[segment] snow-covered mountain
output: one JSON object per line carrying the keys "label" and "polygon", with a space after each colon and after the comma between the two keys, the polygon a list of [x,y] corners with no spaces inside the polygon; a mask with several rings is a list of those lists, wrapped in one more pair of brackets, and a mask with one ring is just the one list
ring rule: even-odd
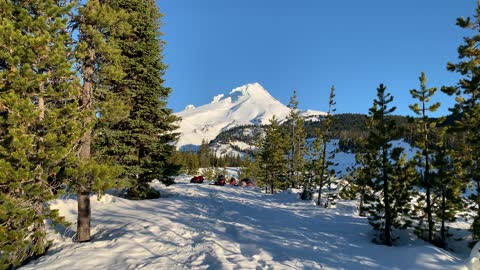
{"label": "snow-covered mountain", "polygon": [[[203,139],[209,141],[214,139],[221,132],[238,126],[247,125],[257,125],[268,124],[270,119],[275,115],[280,121],[284,120],[290,110],[288,107],[270,95],[271,94],[258,83],[253,83],[238,87],[232,90],[227,94],[219,94],[212,99],[211,103],[197,107],[189,105],[182,111],[174,114],[182,118],[178,130],[181,134],[176,146],[179,148],[186,145],[200,145]],[[318,119],[318,116],[327,114],[323,112],[311,110],[301,112],[303,116],[310,120]]]}

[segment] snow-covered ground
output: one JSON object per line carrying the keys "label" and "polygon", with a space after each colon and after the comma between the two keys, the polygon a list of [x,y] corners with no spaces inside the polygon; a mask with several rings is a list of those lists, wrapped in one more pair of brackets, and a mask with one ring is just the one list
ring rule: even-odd
{"label": "snow-covered ground", "polygon": [[[371,228],[365,218],[356,216],[355,205],[351,202],[339,202],[336,209],[325,209],[317,207],[311,202],[300,201],[294,191],[272,195],[264,194],[256,188],[202,184],[189,184],[189,176],[177,177],[177,184],[167,187],[156,183],[164,197],[155,200],[131,201],[108,195],[98,200],[92,199],[93,216],[92,231],[94,238],[92,242],[78,244],[71,241],[72,231],[62,230],[63,237],[57,237],[47,255],[21,268],[25,269],[208,269],[390,269],[466,269],[467,254],[454,254],[427,244],[418,240],[404,241],[401,246],[391,247],[373,244],[371,240]],[[57,208],[72,224],[76,219],[76,202],[73,197],[52,201],[52,207]]]}

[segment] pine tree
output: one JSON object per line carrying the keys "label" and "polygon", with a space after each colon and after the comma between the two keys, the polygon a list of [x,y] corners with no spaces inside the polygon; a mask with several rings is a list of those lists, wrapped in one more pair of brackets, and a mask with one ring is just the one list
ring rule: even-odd
{"label": "pine tree", "polygon": [[456,96],[456,102],[455,107],[451,110],[461,119],[454,124],[456,124],[457,132],[461,132],[464,142],[460,145],[458,153],[462,160],[463,175],[468,182],[473,182],[476,192],[472,194],[472,198],[476,204],[477,214],[472,225],[473,235],[474,242],[480,240],[480,129],[480,70],[477,65],[480,59],[480,36],[479,32],[480,26],[480,1],[478,1],[474,19],[461,17],[457,19],[456,23],[460,28],[473,30],[473,37],[464,37],[464,43],[458,47],[458,52],[460,61],[457,63],[448,63],[447,68],[450,71],[459,73],[464,77],[459,80],[458,86],[448,87],[442,87],[442,91],[450,95]]}
{"label": "pine tree", "polygon": [[431,174],[432,167],[431,158],[433,142],[431,134],[436,125],[436,122],[430,123],[429,122],[428,112],[435,112],[440,107],[440,103],[436,103],[429,105],[431,99],[437,90],[437,87],[427,88],[426,84],[427,79],[424,72],[422,72],[419,78],[420,84],[420,90],[412,89],[410,93],[414,99],[418,100],[418,102],[409,106],[412,111],[420,117],[416,121],[417,128],[419,136],[414,145],[422,151],[417,152],[416,158],[417,166],[422,169],[423,173],[421,176],[420,185],[425,191],[425,197],[426,205],[424,211],[427,216],[427,229],[428,233],[426,239],[429,243],[433,243],[434,229],[435,226],[433,216],[432,189],[436,188],[436,184],[433,180]]}
{"label": "pine tree", "polygon": [[[127,16],[125,12],[113,10],[108,1],[96,0],[90,0],[85,5],[78,7],[78,13],[74,20],[75,26],[78,30],[78,39],[76,47],[76,55],[82,83],[79,108],[86,116],[83,126],[84,132],[78,147],[78,155],[80,162],[77,170],[72,170],[72,175],[76,177],[71,186],[77,193],[78,209],[77,232],[77,241],[81,242],[90,241],[90,223],[91,217],[90,194],[95,186],[106,186],[107,179],[100,179],[94,176],[94,172],[100,169],[108,169],[108,165],[97,166],[102,160],[93,160],[91,152],[93,129],[98,116],[108,118],[108,108],[112,108],[107,99],[114,81],[118,81],[125,75],[120,65],[121,50],[115,39],[129,29],[128,24],[125,23]],[[125,117],[125,111],[120,110],[115,113],[120,117]],[[95,183],[94,179],[98,179],[105,183]],[[118,108],[126,106],[123,104]]]}
{"label": "pine tree", "polygon": [[82,117],[77,110],[78,95],[77,90],[78,83],[72,71],[73,64],[69,56],[72,52],[70,36],[66,30],[67,24],[65,17],[71,11],[72,5],[64,6],[53,0],[40,1],[0,1],[0,71],[0,265],[1,269],[13,268],[29,257],[44,253],[49,244],[46,237],[45,220],[49,220],[55,223],[62,222],[57,211],[50,209],[46,202],[56,197],[62,186],[62,180],[58,177],[63,166],[69,166],[75,158],[73,150],[81,134],[80,123]]}
{"label": "pine tree", "polygon": [[186,162],[187,174],[192,175],[197,175],[199,172],[200,165],[199,167],[199,165],[200,163],[198,159],[198,155],[192,152],[188,152],[186,155]]}
{"label": "pine tree", "polygon": [[210,160],[212,156],[212,154],[208,144],[206,140],[204,138],[201,143],[200,147],[198,151],[198,155],[200,163],[200,167],[204,168],[212,166],[211,165]]}
{"label": "pine tree", "polygon": [[371,188],[373,184],[372,180],[374,179],[374,160],[376,157],[376,153],[369,152],[368,149],[364,149],[355,155],[356,163],[354,167],[352,168],[350,173],[359,196],[358,201],[359,199],[359,216],[366,216],[370,205],[368,204],[374,200],[374,195]]}
{"label": "pine tree", "polygon": [[[318,195],[316,204],[321,205],[322,194],[322,190],[327,181],[330,181],[331,177],[335,172],[329,169],[331,166],[335,165],[332,161],[335,157],[335,153],[336,149],[329,152],[327,149],[328,144],[334,137],[332,133],[332,129],[334,122],[333,113],[336,111],[334,97],[335,99],[335,89],[333,85],[330,90],[329,101],[329,105],[327,113],[325,117],[322,122],[322,126],[324,130],[317,129],[316,140],[315,138],[313,149],[313,156],[317,156],[311,160],[317,164],[312,164],[315,174],[315,178],[318,179]],[[328,197],[323,206],[328,207]]]}
{"label": "pine tree", "polygon": [[444,248],[447,246],[447,240],[448,232],[445,223],[448,222],[452,222],[456,220],[456,213],[463,208],[462,197],[462,191],[464,188],[464,183],[459,175],[461,174],[461,167],[452,147],[449,143],[447,135],[447,128],[442,128],[438,133],[438,138],[432,161],[433,168],[436,168],[436,172],[432,173],[433,180],[436,184],[435,195],[437,199],[434,203],[434,213],[440,223],[439,239],[435,241],[435,244]]}
{"label": "pine tree", "polygon": [[393,101],[393,96],[386,92],[386,88],[382,83],[377,89],[377,97],[369,111],[369,119],[367,124],[369,131],[369,135],[367,145],[368,152],[372,155],[369,159],[369,171],[374,178],[370,181],[372,188],[376,195],[374,202],[370,204],[370,213],[369,222],[376,230],[380,232],[376,241],[389,246],[393,245],[392,229],[395,227],[404,227],[406,224],[396,218],[401,219],[408,209],[407,202],[409,202],[410,191],[412,187],[413,168],[412,164],[407,162],[402,148],[392,148],[390,141],[397,137],[398,130],[394,119],[386,117],[395,111],[395,107],[389,108],[389,104]]}
{"label": "pine tree", "polygon": [[270,120],[270,124],[266,129],[265,137],[261,139],[257,161],[261,170],[262,179],[265,184],[265,192],[270,191],[272,195],[277,188],[286,188],[285,176],[287,171],[286,163],[285,148],[286,148],[285,139],[283,135],[278,121],[275,116]]}
{"label": "pine tree", "polygon": [[304,172],[306,149],[305,143],[306,135],[303,120],[298,109],[298,103],[296,91],[294,90],[292,97],[290,99],[288,106],[290,110],[289,114],[286,119],[285,132],[289,147],[286,148],[288,175],[291,187],[296,187],[303,182],[302,177]]}
{"label": "pine tree", "polygon": [[258,166],[258,162],[256,162],[252,161],[252,158],[248,157],[245,157],[240,167],[239,173],[238,174],[238,178],[241,179],[247,178],[254,179],[259,179],[260,175],[259,170],[260,172],[260,168]]}
{"label": "pine tree", "polygon": [[120,80],[115,81],[112,90],[114,99],[122,98],[117,103],[127,103],[128,115],[115,121],[101,122],[96,128],[98,138],[95,148],[95,154],[109,159],[122,166],[124,170],[123,177],[131,181],[127,197],[134,199],[156,198],[160,194],[150,187],[149,183],[155,179],[159,179],[165,184],[173,184],[172,176],[178,173],[179,167],[171,163],[169,157],[175,151],[172,143],[178,135],[172,132],[176,127],[173,123],[178,120],[166,106],[171,89],[163,86],[163,78],[166,68],[162,61],[163,42],[160,38],[162,34],[159,30],[161,16],[154,1],[134,0],[111,1],[110,5],[119,12],[128,11],[127,21],[132,29],[124,32],[115,39],[121,51],[120,64],[126,75]]}

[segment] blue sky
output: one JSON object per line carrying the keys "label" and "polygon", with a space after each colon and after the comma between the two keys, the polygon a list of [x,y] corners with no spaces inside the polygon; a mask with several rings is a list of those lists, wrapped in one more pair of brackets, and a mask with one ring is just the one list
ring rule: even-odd
{"label": "blue sky", "polygon": [[[447,61],[457,62],[457,48],[463,37],[471,34],[455,25],[456,17],[474,15],[476,0],[362,0],[326,1],[310,0],[156,0],[164,16],[162,29],[165,41],[164,60],[169,67],[165,75],[166,85],[173,89],[168,106],[176,112],[183,110],[188,103],[197,106],[209,103],[214,95],[228,92],[234,88],[247,83],[259,82],[276,98],[286,105],[295,88],[301,109],[327,110],[328,96],[331,85],[335,85],[336,91],[337,113],[367,113],[376,94],[376,89],[381,82],[395,98],[394,105],[398,107],[396,114],[412,114],[407,106],[413,102],[409,93],[410,88],[419,88],[418,78],[421,71],[427,72],[428,86],[453,85],[460,76],[446,70]],[[438,91],[434,101],[440,101],[444,104],[435,115],[446,115],[454,100]]]}

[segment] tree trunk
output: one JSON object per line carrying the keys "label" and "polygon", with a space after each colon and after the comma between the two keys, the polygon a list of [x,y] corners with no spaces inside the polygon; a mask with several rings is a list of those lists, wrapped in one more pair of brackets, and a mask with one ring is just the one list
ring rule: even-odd
{"label": "tree trunk", "polygon": [[45,117],[45,104],[43,94],[45,89],[44,82],[41,82],[39,86],[39,90],[40,94],[38,97],[38,101],[39,119],[41,121],[43,121]]}
{"label": "tree trunk", "polygon": [[388,161],[387,152],[385,145],[382,150],[382,160],[383,166],[382,171],[384,199],[385,217],[385,231],[384,229],[385,244],[388,246],[392,246],[391,231],[392,223],[391,216],[391,211],[390,206],[388,184],[389,184],[388,179],[386,168],[386,165]]}
{"label": "tree trunk", "polygon": [[274,194],[274,177],[271,177],[270,182],[271,195],[272,194]]}
{"label": "tree trunk", "polygon": [[[426,208],[428,225],[428,242],[431,243],[432,243],[433,239],[433,222],[432,211],[431,194],[431,190],[429,180],[427,180],[429,178],[426,178]],[[426,170],[425,175],[425,177],[427,177],[428,173]]]}
{"label": "tree trunk", "polygon": [[320,178],[319,183],[319,187],[317,203],[315,204],[320,205],[321,205],[321,195],[322,189],[324,182],[324,178],[325,168],[327,156],[326,157],[327,152],[326,151],[327,143],[324,142],[323,144],[322,155],[322,164]]}
{"label": "tree trunk", "polygon": [[[92,129],[90,125],[93,119],[92,103],[93,89],[93,64],[95,53],[93,49],[87,49],[88,58],[85,62],[83,70],[84,71],[83,76],[84,84],[81,93],[80,104],[80,109],[87,111],[87,115],[85,123],[86,130],[81,139],[79,151],[79,158],[83,163],[91,159],[91,143]],[[90,196],[91,188],[90,189],[91,181],[91,175],[87,175],[87,181],[79,186],[77,193],[78,212],[77,225],[77,241],[82,242],[87,242],[91,240],[90,230],[91,216]]]}
{"label": "tree trunk", "polygon": [[[477,207],[477,217],[480,217],[480,178],[478,178],[474,181],[476,182],[477,190],[477,197],[476,202],[479,207]],[[478,168],[475,168],[475,170],[478,170]],[[475,167],[477,167],[476,165]]]}
{"label": "tree trunk", "polygon": [[91,240],[90,230],[91,226],[90,222],[91,218],[90,195],[89,190],[82,187],[77,194],[78,211],[77,226],[77,242],[87,242]]}
{"label": "tree trunk", "polygon": [[364,209],[365,190],[365,189],[363,186],[360,194],[359,212],[359,216],[363,216],[362,217],[366,216],[363,209]]}
{"label": "tree trunk", "polygon": [[442,209],[441,226],[440,235],[442,247],[445,247],[446,243],[446,232],[445,228],[446,212],[446,192],[444,187],[442,187]]}
{"label": "tree trunk", "polygon": [[428,141],[429,143],[428,132],[428,127],[427,125],[428,119],[426,115],[425,100],[422,103],[423,123],[423,130],[425,138],[424,139],[424,144],[425,166],[424,179],[426,191],[426,209],[428,225],[428,242],[432,244],[433,238],[433,226],[434,226],[433,222],[432,211],[431,194],[430,173],[429,169],[430,164],[429,159],[429,148]]}

